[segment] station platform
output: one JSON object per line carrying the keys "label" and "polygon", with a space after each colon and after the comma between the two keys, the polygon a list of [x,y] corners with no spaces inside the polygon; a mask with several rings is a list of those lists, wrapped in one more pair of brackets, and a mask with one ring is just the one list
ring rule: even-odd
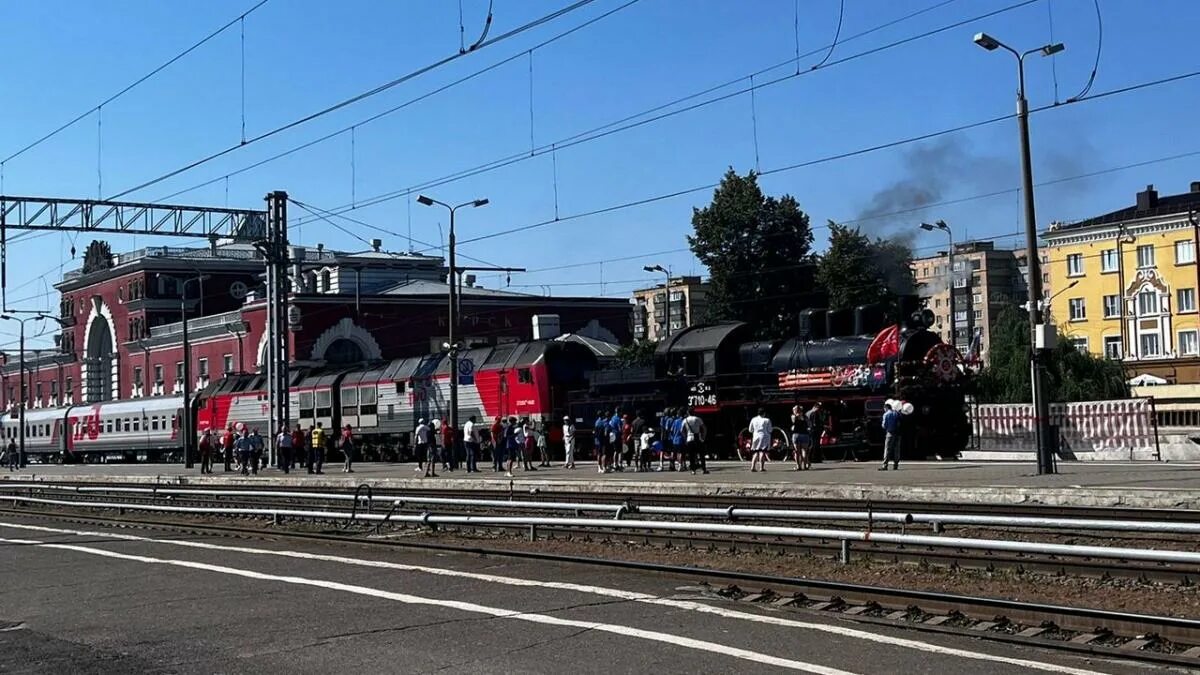
{"label": "station platform", "polygon": [[686,472],[622,472],[599,475],[594,465],[581,463],[577,469],[543,468],[535,472],[516,471],[512,480],[484,465],[480,474],[440,471],[437,478],[423,478],[412,463],[357,463],[353,474],[342,473],[340,464],[328,465],[323,475],[267,469],[255,477],[225,472],[219,464],[210,476],[174,465],[32,465],[18,472],[0,472],[0,485],[9,481],[122,482],[144,485],[182,485],[352,488],[365,482],[375,489],[474,489],[523,493],[534,491],[567,493],[715,495],[810,499],[940,502],[1183,509],[1200,509],[1200,464],[1165,462],[1089,462],[1060,464],[1057,475],[1037,476],[1036,467],[1025,463],[970,462],[908,462],[897,471],[879,471],[877,463],[816,463],[811,471],[797,472],[784,463],[770,463],[767,472],[750,473],[748,462],[712,462],[709,475]]}

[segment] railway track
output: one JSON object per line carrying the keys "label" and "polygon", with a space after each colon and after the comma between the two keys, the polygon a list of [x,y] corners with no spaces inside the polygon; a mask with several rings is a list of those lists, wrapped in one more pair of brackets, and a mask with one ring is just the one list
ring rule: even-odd
{"label": "railway track", "polygon": [[486,556],[504,556],[571,564],[588,565],[661,572],[695,580],[694,591],[711,596],[713,601],[767,605],[777,610],[839,615],[862,623],[906,627],[932,633],[947,633],[1106,658],[1200,669],[1200,620],[1046,604],[948,593],[884,587],[719,569],[506,548],[493,540],[488,545],[415,541],[410,537],[364,536],[365,532],[340,530],[304,531],[278,527],[263,519],[225,524],[184,522],[178,519],[141,517],[130,514],[110,516],[22,508],[4,509],[0,512],[32,519],[105,527],[255,539],[286,539],[384,547],[431,550]]}

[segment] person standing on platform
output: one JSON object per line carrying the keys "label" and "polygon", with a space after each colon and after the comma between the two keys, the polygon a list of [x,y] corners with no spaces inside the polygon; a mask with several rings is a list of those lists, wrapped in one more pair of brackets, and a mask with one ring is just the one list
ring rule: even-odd
{"label": "person standing on platform", "polygon": [[356,448],[351,426],[347,423],[342,431],[339,443],[340,449],[344,457],[344,464],[343,473],[353,473],[352,466]]}
{"label": "person standing on platform", "polygon": [[306,443],[306,436],[301,425],[297,424],[294,430],[291,431],[292,453],[296,464],[301,468],[309,467],[307,473],[312,473],[310,465],[308,461],[308,449]]}
{"label": "person standing on platform", "polygon": [[226,472],[232,471],[232,465],[234,458],[234,454],[235,436],[232,424],[229,424],[226,429],[221,439],[222,452],[223,456],[224,470]]}
{"label": "person standing on platform", "polygon": [[524,471],[534,471],[538,470],[532,464],[531,460],[536,448],[536,432],[533,427],[528,418],[521,418],[518,433],[518,439],[520,444],[521,459]]}
{"label": "person standing on platform", "polygon": [[465,449],[466,473],[478,472],[477,463],[477,457],[480,451],[480,434],[476,422],[476,416],[471,415],[463,427],[463,434]]}
{"label": "person standing on platform", "polygon": [[550,461],[549,450],[549,432],[548,425],[543,417],[539,419],[535,426],[537,438],[536,443],[539,454],[540,460],[539,466],[548,468],[552,466]]}
{"label": "person standing on platform", "polygon": [[418,424],[414,431],[414,436],[416,440],[416,452],[418,460],[418,470],[424,468],[424,477],[437,477],[434,465],[436,451],[433,442],[433,431],[423,418],[418,420]]}
{"label": "person standing on platform", "polygon": [[576,428],[573,422],[569,416],[564,416],[563,421],[563,435],[565,459],[563,467],[567,469],[575,469],[575,464],[574,458],[575,450]]}
{"label": "person standing on platform", "polygon": [[521,446],[523,439],[519,437],[520,431],[515,417],[509,417],[504,428],[504,441],[506,460],[506,477],[512,478],[514,473],[512,473],[514,462],[519,462],[518,456],[521,454]]}
{"label": "person standing on platform", "polygon": [[678,460],[678,470],[682,472],[686,470],[685,463],[685,455],[687,451],[687,437],[685,428],[686,410],[682,408],[676,410],[676,413],[672,420],[671,436],[674,449],[674,455],[672,458],[672,470],[674,470],[674,463]]}
{"label": "person standing on platform", "polygon": [[801,405],[797,404],[793,408],[791,414],[791,440],[793,448],[793,456],[796,463],[796,470],[804,470],[809,468],[808,459],[808,449],[809,443],[807,422]]}
{"label": "person standing on platform", "polygon": [[251,460],[254,473],[257,474],[259,468],[265,468],[264,462],[264,443],[258,429],[256,428],[251,431],[250,437],[251,449],[252,453]]}
{"label": "person standing on platform", "polygon": [[241,435],[237,440],[235,444],[241,469],[241,475],[248,475],[253,467],[254,475],[257,475],[257,465],[251,466],[253,451],[253,446],[248,428],[243,427]]}
{"label": "person standing on platform", "polygon": [[604,448],[607,442],[607,414],[603,411],[599,411],[593,426],[593,438],[594,450],[598,467],[598,473],[604,473],[605,469],[605,455]]}
{"label": "person standing on platform", "polygon": [[900,410],[901,402],[890,400],[885,403],[885,410],[882,420],[882,426],[885,432],[883,463],[879,470],[886,471],[888,467],[888,462],[891,461],[893,470],[898,470],[900,430]]}
{"label": "person standing on platform", "polygon": [[294,449],[292,439],[292,434],[286,425],[282,425],[276,439],[276,444],[279,455],[278,461],[280,469],[286,474],[290,473],[293,459],[293,453]]}
{"label": "person standing on platform", "polygon": [[644,462],[642,457],[641,436],[646,427],[643,411],[639,410],[629,425],[629,429],[631,452],[630,463],[634,464],[636,471],[642,471]]}
{"label": "person standing on platform", "polygon": [[751,436],[751,445],[752,459],[751,472],[760,470],[765,471],[765,464],[770,445],[773,428],[770,419],[765,415],[765,411],[760,407],[756,416],[750,421],[749,428]]}
{"label": "person standing on platform", "polygon": [[825,424],[826,416],[821,401],[816,401],[806,414],[806,421],[808,429],[809,441],[809,451],[805,460],[810,468],[814,456],[820,451],[821,441],[825,433]]}
{"label": "person standing on platform", "polygon": [[707,435],[707,431],[702,419],[696,415],[694,409],[688,408],[686,417],[680,420],[680,425],[683,430],[684,439],[692,474],[695,474],[697,468],[701,469],[706,476],[709,472],[706,465],[705,446]]}
{"label": "person standing on platform", "polygon": [[489,428],[489,436],[488,443],[492,455],[493,471],[498,472],[503,470],[502,444],[503,424],[500,416],[496,416]]}
{"label": "person standing on platform", "polygon": [[211,473],[212,454],[213,448],[212,434],[210,430],[205,430],[201,436],[198,445],[200,455],[201,465],[200,469],[202,474]]}
{"label": "person standing on platform", "polygon": [[15,471],[19,469],[19,451],[15,440],[11,439],[6,449],[6,464],[10,472]]}
{"label": "person standing on platform", "polygon": [[323,427],[323,423],[317,422],[316,426],[310,430],[310,470],[315,469],[314,473],[319,474],[323,474],[323,469],[326,432]]}

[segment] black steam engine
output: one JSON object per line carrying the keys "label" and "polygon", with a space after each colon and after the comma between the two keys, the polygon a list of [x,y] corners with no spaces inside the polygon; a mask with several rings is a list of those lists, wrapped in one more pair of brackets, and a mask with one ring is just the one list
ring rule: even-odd
{"label": "black steam engine", "polygon": [[787,340],[753,341],[749,325],[735,322],[689,327],[664,339],[657,348],[653,368],[599,371],[592,374],[589,390],[573,396],[572,416],[589,420],[602,408],[657,415],[667,408],[691,406],[704,418],[710,431],[709,452],[718,456],[734,456],[748,421],[761,406],[780,429],[787,429],[793,405],[808,409],[819,400],[827,414],[825,456],[879,457],[883,443],[882,416],[887,399],[901,401],[902,456],[909,458],[956,458],[968,441],[970,431],[964,401],[968,379],[958,352],[929,329],[933,313],[921,309],[917,297],[899,297],[901,321],[889,321],[882,306],[867,305],[845,310],[808,309],[801,313],[797,335]]}

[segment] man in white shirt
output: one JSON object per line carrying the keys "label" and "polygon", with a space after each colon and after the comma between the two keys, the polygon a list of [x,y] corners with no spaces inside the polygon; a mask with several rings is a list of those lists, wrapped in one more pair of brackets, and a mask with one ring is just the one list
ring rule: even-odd
{"label": "man in white shirt", "polygon": [[694,475],[698,466],[704,474],[708,474],[703,446],[706,439],[706,430],[703,420],[695,414],[694,410],[689,408],[682,424],[683,428],[684,441],[691,472]]}
{"label": "man in white shirt", "polygon": [[575,449],[575,440],[576,428],[569,416],[563,417],[563,434],[565,454],[565,461],[563,467],[569,469],[575,469],[574,455]]}
{"label": "man in white shirt", "polygon": [[476,463],[480,448],[480,436],[476,422],[476,417],[472,415],[463,427],[463,432],[466,449],[466,471],[469,473],[474,472],[478,472],[477,463]]}
{"label": "man in white shirt", "polygon": [[434,469],[435,451],[431,443],[432,430],[426,423],[424,419],[420,419],[414,432],[414,436],[416,440],[416,451],[418,459],[418,469],[419,471],[423,462],[426,477],[437,477]]}
{"label": "man in white shirt", "polygon": [[749,429],[751,436],[752,466],[751,471],[765,470],[765,463],[773,429],[770,419],[765,415],[765,411],[760,408],[757,415],[750,421]]}

